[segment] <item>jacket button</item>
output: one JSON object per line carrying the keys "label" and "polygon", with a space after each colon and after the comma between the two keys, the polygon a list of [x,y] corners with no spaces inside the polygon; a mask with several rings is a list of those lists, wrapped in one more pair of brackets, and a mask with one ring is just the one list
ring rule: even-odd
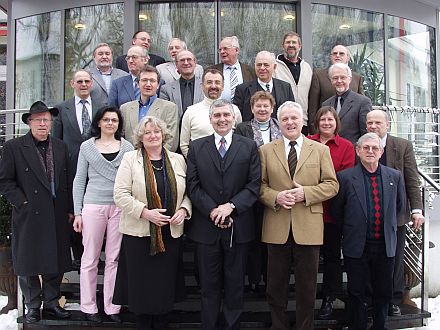
{"label": "jacket button", "polygon": [[39,213],[39,211],[35,211],[35,214],[38,215]]}
{"label": "jacket button", "polygon": [[38,190],[34,190],[34,193],[37,194],[38,192]]}
{"label": "jacket button", "polygon": [[220,189],[219,194],[222,195],[223,193],[222,189],[221,191]]}
{"label": "jacket button", "polygon": [[30,170],[29,169],[27,166],[25,169],[26,172]]}

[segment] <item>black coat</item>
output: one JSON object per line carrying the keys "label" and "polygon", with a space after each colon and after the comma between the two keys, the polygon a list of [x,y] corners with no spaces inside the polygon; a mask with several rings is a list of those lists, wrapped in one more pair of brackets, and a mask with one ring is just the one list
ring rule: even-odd
{"label": "black coat", "polygon": [[[72,211],[72,202],[71,189],[68,178],[68,157],[67,146],[57,138],[52,138],[52,143],[56,192],[56,197],[52,198],[50,184],[39,158],[31,133],[30,132],[24,136],[6,142],[3,148],[0,164],[0,191],[13,206],[12,215],[12,247],[13,263],[15,274],[21,276],[28,276],[42,274],[59,274],[70,270],[71,262],[69,243],[69,230],[68,213]],[[23,205],[25,201],[29,202]]]}

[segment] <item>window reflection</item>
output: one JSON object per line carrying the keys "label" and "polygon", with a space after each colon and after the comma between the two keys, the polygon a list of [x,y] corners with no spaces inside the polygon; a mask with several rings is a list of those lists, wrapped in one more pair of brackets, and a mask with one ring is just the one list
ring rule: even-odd
{"label": "window reflection", "polygon": [[312,42],[313,64],[313,68],[327,68],[330,64],[330,54],[331,50],[335,45],[340,44],[347,46],[351,52],[352,58],[349,64],[353,71],[357,72],[364,77],[364,89],[365,93],[372,101],[373,105],[380,105],[385,104],[384,65],[384,29],[383,14],[350,8],[317,4],[312,4]]}
{"label": "window reflection", "polygon": [[109,44],[113,51],[113,59],[123,53],[122,45],[123,43],[123,28],[124,6],[121,2],[116,4],[101,5],[77,8],[66,10],[65,35],[65,98],[73,97],[73,91],[70,87],[70,81],[75,71],[82,68],[86,68],[90,65],[94,65],[93,60],[93,49],[98,43],[105,42]]}
{"label": "window reflection", "polygon": [[15,92],[15,108],[27,108],[37,99],[42,100],[51,107],[62,99],[62,91],[59,83],[61,41],[60,31],[61,21],[61,16],[60,12],[52,12],[16,20],[16,57]]}
{"label": "window reflection", "polygon": [[139,30],[148,31],[153,40],[150,52],[161,56],[170,61],[167,49],[169,40],[174,37],[179,38],[185,41],[188,47],[195,55],[198,63],[204,66],[208,66],[214,64],[216,47],[214,38],[215,32],[215,25],[214,2],[199,3],[195,2],[186,3],[141,3],[139,6]]}
{"label": "window reflection", "polygon": [[221,12],[220,16],[222,37],[227,36],[236,35],[240,42],[240,61],[249,64],[253,64],[256,54],[263,49],[277,54],[281,53],[281,47],[283,35],[289,31],[296,31],[296,18],[295,5],[291,3],[240,2],[226,2],[221,2]]}

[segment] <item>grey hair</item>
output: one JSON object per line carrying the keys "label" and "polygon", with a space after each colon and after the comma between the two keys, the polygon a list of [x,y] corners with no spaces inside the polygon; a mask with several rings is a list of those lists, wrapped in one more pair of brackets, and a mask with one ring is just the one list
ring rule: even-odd
{"label": "grey hair", "polygon": [[277,113],[277,118],[279,122],[280,120],[280,115],[284,108],[292,108],[296,110],[300,115],[302,119],[303,117],[303,111],[302,107],[299,103],[292,101],[286,101],[278,108]]}
{"label": "grey hair", "polygon": [[274,53],[273,52],[269,52],[269,51],[264,50],[259,52],[258,52],[256,56],[257,59],[260,56],[265,56],[270,57],[271,60],[274,65],[276,62],[276,57]]}
{"label": "grey hair", "polygon": [[375,133],[370,132],[363,135],[359,138],[356,144],[356,148],[360,148],[366,140],[377,140],[381,149],[383,149],[380,137]]}
{"label": "grey hair", "polygon": [[112,50],[112,49],[109,45],[108,43],[102,42],[103,43],[98,43],[94,49],[93,52],[93,56],[97,55],[96,54],[97,49],[103,47],[107,47],[109,48],[111,53],[113,53]]}
{"label": "grey hair", "polygon": [[[351,58],[351,53],[349,49],[347,49],[349,48],[343,45],[339,44],[337,45],[336,45],[332,48],[331,53],[334,53],[333,52],[334,48],[339,47],[337,46],[344,47],[345,49],[347,54],[348,60],[349,62]],[[329,54],[331,55],[333,54],[331,54]]]}
{"label": "grey hair", "polygon": [[135,48],[140,50],[141,52],[141,56],[147,57],[149,59],[150,57],[147,49],[144,48],[140,46],[136,45],[132,45],[129,49]]}
{"label": "grey hair", "polygon": [[221,40],[223,41],[226,40],[230,40],[231,44],[232,47],[236,47],[234,48],[240,49],[239,41],[238,37],[234,35],[234,36],[225,37]]}
{"label": "grey hair", "polygon": [[178,38],[172,38],[169,42],[167,48],[169,48],[172,42],[175,41],[179,41],[181,43],[182,47],[183,50],[187,50],[187,46],[185,42],[185,41],[182,40]]}
{"label": "grey hair", "polygon": [[347,64],[343,63],[336,63],[332,65],[331,65],[329,69],[328,70],[328,75],[331,80],[332,76],[332,73],[335,68],[338,68],[346,71],[348,76],[351,78],[352,76],[352,72],[350,68]]}
{"label": "grey hair", "polygon": [[167,127],[167,124],[162,120],[156,117],[150,116],[144,116],[138,124],[135,129],[133,133],[132,140],[135,148],[140,150],[143,146],[142,140],[145,133],[146,124],[150,123],[154,126],[159,128],[162,132],[162,143],[165,144],[171,137],[170,133]]}
{"label": "grey hair", "polygon": [[214,110],[214,109],[226,106],[228,106],[233,117],[235,117],[235,114],[233,106],[231,102],[226,100],[220,99],[218,99],[212,103],[209,109],[209,116],[210,118],[212,114]]}

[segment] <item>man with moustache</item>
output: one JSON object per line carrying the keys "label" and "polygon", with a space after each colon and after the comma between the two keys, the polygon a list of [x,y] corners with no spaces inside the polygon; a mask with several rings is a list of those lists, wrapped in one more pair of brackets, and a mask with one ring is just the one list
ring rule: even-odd
{"label": "man with moustache", "polygon": [[[309,94],[308,115],[308,119],[310,123],[313,123],[317,112],[322,105],[324,101],[331,97],[334,93],[334,88],[328,74],[328,69],[316,69],[313,73]],[[330,54],[331,65],[338,63],[348,64],[351,58],[348,48],[342,45],[335,45]],[[352,78],[350,84],[350,89],[355,92],[364,95],[363,86],[363,77],[356,72],[352,72]],[[311,124],[310,130],[313,134],[317,133]]]}
{"label": "man with moustache", "polygon": [[366,116],[368,112],[372,110],[371,100],[365,96],[355,92],[350,89],[350,84],[352,77],[352,72],[348,65],[343,63],[336,63],[330,67],[328,73],[335,92],[335,95],[323,102],[322,106],[331,106],[335,108],[341,122],[341,128],[339,135],[355,144],[359,137],[367,132],[366,127]]}
{"label": "man with moustache", "polygon": [[[273,74],[273,77],[284,81],[290,83],[295,99],[303,108],[303,115],[304,121],[303,132],[306,136],[308,133],[308,98],[312,75],[312,70],[310,66],[306,61],[299,57],[299,53],[301,49],[301,37],[295,32],[289,32],[284,35],[282,45],[284,53],[277,56],[276,62],[277,66]],[[312,126],[314,122],[309,122]]]}
{"label": "man with moustache", "polygon": [[209,68],[218,70],[221,72],[224,78],[224,88],[221,97],[223,100],[233,101],[236,87],[244,82],[251,81],[256,78],[254,70],[249,65],[239,62],[238,58],[240,51],[239,39],[235,36],[231,36],[229,37],[224,37],[219,45],[218,53],[220,54],[220,59],[221,63],[215,65]]}
{"label": "man with moustache", "polygon": [[140,96],[139,100],[135,100],[124,104],[120,107],[124,120],[124,127],[125,137],[129,142],[133,144],[133,134],[140,120],[147,115],[159,118],[165,122],[170,133],[170,139],[166,142],[165,147],[169,150],[175,152],[178,146],[178,109],[175,103],[157,98],[157,92],[160,82],[160,76],[156,68],[149,65],[139,72],[139,80]]}
{"label": "man with moustache", "polygon": [[[251,241],[255,238],[255,227],[252,207],[258,197],[260,186],[261,171],[257,148],[253,140],[232,133],[235,117],[235,112],[231,103],[222,99],[213,101],[209,109],[209,118],[214,134],[195,140],[190,143],[187,161],[187,192],[193,206],[193,214],[186,231],[189,238],[196,242],[200,277],[202,329],[210,330],[221,329],[240,329],[240,319],[243,307],[244,278],[247,252]],[[225,325],[220,327],[219,317],[221,308],[223,310]]]}
{"label": "man with moustache", "polygon": [[22,114],[22,121],[28,125],[30,129],[26,135],[8,141],[3,145],[0,166],[0,193],[4,195],[13,208],[12,217],[12,252],[14,272],[17,276],[27,310],[23,323],[34,323],[41,320],[40,307],[43,302],[43,317],[70,318],[70,312],[60,307],[58,300],[61,298],[60,287],[64,272],[71,271],[71,260],[69,248],[69,218],[73,219],[73,209],[69,171],[69,163],[67,146],[61,140],[49,135],[53,119],[59,112],[57,108],[49,109],[42,101],[37,101],[30,108],[29,112]]}
{"label": "man with moustache", "polygon": [[162,86],[159,98],[173,102],[177,105],[179,112],[179,121],[188,107],[203,100],[202,79],[195,76],[196,63],[197,63],[196,59],[193,53],[187,50],[182,50],[176,54],[175,58],[176,62],[176,67],[180,74],[180,78],[177,80]]}
{"label": "man with moustache", "polygon": [[411,142],[405,139],[393,136],[388,133],[389,126],[389,119],[387,113],[381,110],[373,110],[367,114],[367,131],[375,133],[381,138],[381,144],[384,150],[379,162],[383,165],[399,170],[403,175],[408,201],[406,212],[398,218],[397,235],[397,241],[393,279],[393,297],[388,310],[388,315],[392,316],[401,315],[400,307],[399,306],[402,302],[405,287],[404,270],[404,260],[405,237],[406,229],[405,225],[411,221],[415,230],[418,230],[424,222],[424,217],[422,211],[423,204],[419,184],[419,178],[414,151]]}
{"label": "man with moustache", "polygon": [[[150,46],[151,48],[152,39],[149,33],[144,31],[138,31],[133,34],[132,40],[132,45],[141,46],[149,57],[148,65],[156,66],[165,62],[164,58],[160,56],[150,53],[149,52]],[[131,71],[128,64],[126,60],[128,54],[119,56],[116,60],[115,67],[124,71],[130,73]]]}
{"label": "man with moustache", "polygon": [[128,50],[126,58],[130,74],[115,80],[112,83],[108,98],[108,105],[119,107],[123,104],[135,100],[139,100],[140,92],[138,81],[138,76],[140,71],[145,68],[149,60],[149,56],[145,48],[135,45]]}
{"label": "man with moustache", "polygon": [[294,267],[296,298],[296,330],[312,330],[314,326],[314,308],[316,293],[316,282],[319,260],[319,249],[323,242],[323,209],[322,202],[336,195],[339,187],[328,147],[322,144],[304,137],[301,133],[303,122],[303,110],[299,103],[288,101],[279,107],[278,118],[283,138],[275,140],[260,147],[260,154],[262,173],[262,181],[259,200],[265,205],[262,234],[262,241],[266,243],[268,248],[267,281],[266,294],[271,313],[272,324],[271,329],[280,329],[287,330],[291,328],[287,311],[289,285],[292,262]]}
{"label": "man with moustache", "polygon": [[101,104],[107,104],[108,100],[108,94],[109,94],[112,81],[121,77],[129,75],[125,71],[112,67],[112,63],[113,59],[112,54],[112,50],[107,43],[99,43],[95,48],[93,54],[94,62],[96,66],[90,69],[90,73],[92,77],[93,83],[92,85],[91,96],[93,99]]}
{"label": "man with moustache", "polygon": [[[213,128],[210,122],[209,115],[209,109],[213,102],[219,99],[224,88],[224,83],[222,73],[215,69],[206,69],[202,78],[202,87],[204,95],[203,101],[200,102],[188,107],[182,118],[180,141],[180,146],[182,154],[187,157],[190,141],[213,134]],[[242,122],[241,114],[238,108],[233,104],[234,116],[235,116],[234,125]]]}
{"label": "man with moustache", "polygon": [[[182,50],[187,50],[187,46],[185,42],[178,38],[172,38],[168,45],[168,51],[171,61],[156,66],[161,78],[166,84],[171,83],[179,79],[181,75],[176,65],[176,54]],[[196,64],[195,72],[194,73],[197,78],[201,80],[203,73],[203,68],[200,64]]]}
{"label": "man with moustache", "polygon": [[280,105],[287,101],[294,101],[295,99],[290,84],[279,79],[273,78],[273,74],[277,66],[276,61],[275,54],[267,51],[261,51],[256,55],[255,66],[255,70],[257,77],[257,79],[247,82],[237,86],[233,102],[240,110],[242,115],[243,121],[249,121],[253,116],[250,105],[250,100],[253,94],[258,91],[266,91],[272,94],[275,99],[274,113],[272,113],[272,117],[277,118],[277,110]]}

